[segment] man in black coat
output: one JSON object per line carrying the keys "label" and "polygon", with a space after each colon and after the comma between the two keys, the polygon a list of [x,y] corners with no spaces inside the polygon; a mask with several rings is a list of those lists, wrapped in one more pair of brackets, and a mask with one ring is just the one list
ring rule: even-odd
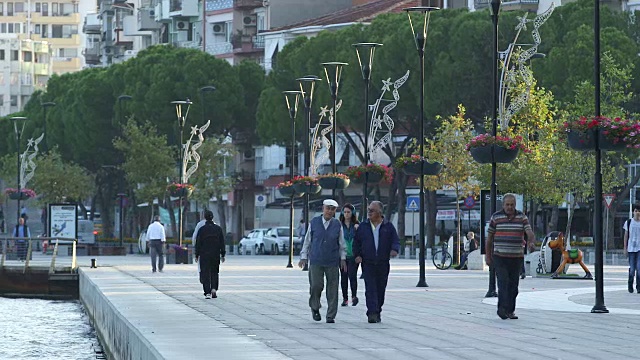
{"label": "man in black coat", "polygon": [[195,259],[200,265],[200,282],[202,283],[205,297],[208,299],[217,297],[217,292],[219,284],[219,269],[220,263],[225,261],[225,254],[224,237],[221,227],[213,222],[213,213],[207,210],[205,213],[205,225],[198,230],[195,252]]}

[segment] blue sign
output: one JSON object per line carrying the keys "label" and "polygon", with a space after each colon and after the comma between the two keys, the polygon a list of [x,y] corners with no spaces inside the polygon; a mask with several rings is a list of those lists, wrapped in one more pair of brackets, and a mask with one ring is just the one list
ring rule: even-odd
{"label": "blue sign", "polygon": [[408,196],[406,200],[406,210],[409,211],[417,211],[419,210],[420,202],[420,197],[418,196]]}
{"label": "blue sign", "polygon": [[468,196],[464,201],[465,206],[469,209],[473,208],[475,204],[475,200],[473,196]]}

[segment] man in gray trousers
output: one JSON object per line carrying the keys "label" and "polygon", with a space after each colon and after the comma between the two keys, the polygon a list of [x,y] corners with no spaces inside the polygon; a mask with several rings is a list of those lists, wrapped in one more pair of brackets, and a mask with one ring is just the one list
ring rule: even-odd
{"label": "man in gray trousers", "polygon": [[341,222],[334,217],[338,204],[335,200],[328,199],[323,201],[323,215],[313,218],[306,233],[300,256],[299,266],[303,268],[309,260],[309,271],[310,293],[309,305],[312,312],[312,316],[315,321],[321,321],[320,308],[320,297],[324,287],[324,279],[326,276],[327,286],[326,295],[328,307],[326,317],[326,323],[335,323],[338,306],[338,295],[340,268],[346,271],[346,249]]}

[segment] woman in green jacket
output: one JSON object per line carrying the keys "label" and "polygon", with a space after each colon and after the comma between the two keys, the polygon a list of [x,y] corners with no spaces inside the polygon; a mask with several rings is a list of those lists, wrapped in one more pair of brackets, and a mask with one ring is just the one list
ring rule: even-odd
{"label": "woman in green jacket", "polygon": [[349,282],[351,286],[352,302],[352,306],[356,306],[359,301],[357,295],[357,275],[359,264],[356,263],[353,255],[352,246],[355,233],[359,225],[355,212],[355,208],[352,204],[348,203],[343,206],[339,220],[342,223],[347,255],[346,254],[347,271],[341,270],[341,283],[343,298],[342,306],[348,306],[348,288]]}

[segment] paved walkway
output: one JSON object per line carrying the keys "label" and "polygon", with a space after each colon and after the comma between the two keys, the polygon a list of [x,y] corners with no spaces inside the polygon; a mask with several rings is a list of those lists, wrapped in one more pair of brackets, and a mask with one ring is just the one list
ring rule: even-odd
{"label": "paved walkway", "polygon": [[[427,288],[416,288],[418,269],[416,260],[394,259],[381,324],[370,324],[366,322],[363,280],[359,280],[359,306],[339,307],[335,325],[324,323],[326,306],[323,300],[322,322],[313,322],[308,305],[308,281],[306,272],[286,268],[287,258],[282,256],[230,256],[221,268],[221,282],[218,299],[206,300],[196,276],[196,265],[167,265],[164,272],[152,274],[148,258],[136,255],[98,258],[99,269],[88,269],[90,257],[80,257],[79,263],[94,281],[102,282],[101,291],[120,295],[121,306],[140,308],[150,314],[148,307],[140,306],[140,299],[167,298],[159,314],[179,313],[188,318],[178,321],[168,316],[137,316],[135,321],[151,333],[160,335],[147,338],[166,358],[185,359],[202,357],[202,342],[217,358],[228,359],[382,359],[634,359],[640,351],[637,335],[640,331],[640,294],[629,294],[626,289],[626,267],[605,266],[605,303],[611,314],[590,314],[594,302],[594,280],[557,280],[529,277],[521,282],[517,311],[520,320],[502,320],[496,315],[495,298],[485,299],[489,273],[480,271],[440,271],[427,264]],[[169,344],[175,344],[171,352],[160,351]],[[580,270],[573,265],[569,272]],[[218,335],[226,341],[215,341]]]}

